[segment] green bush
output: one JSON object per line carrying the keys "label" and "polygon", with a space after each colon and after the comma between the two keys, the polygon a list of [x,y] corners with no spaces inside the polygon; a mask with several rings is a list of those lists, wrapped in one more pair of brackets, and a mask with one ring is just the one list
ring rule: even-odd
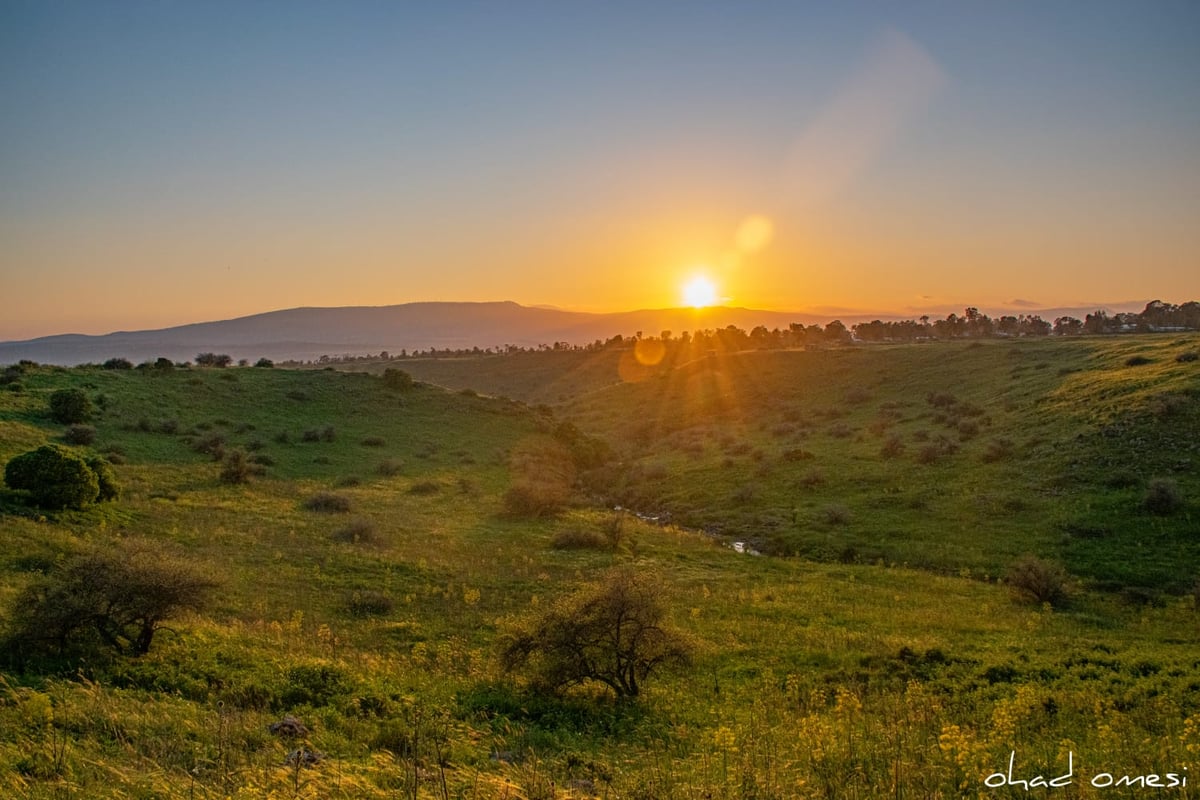
{"label": "green bush", "polygon": [[[91,456],[86,459],[86,463],[96,476],[99,490],[97,500],[102,503],[119,499],[121,489],[114,472],[110,461],[100,456]],[[110,458],[120,456],[114,453]]]}
{"label": "green bush", "polygon": [[79,389],[61,389],[52,393],[49,400],[50,412],[53,419],[58,422],[68,425],[86,422],[90,419],[92,412],[92,403],[85,393]]}
{"label": "green bush", "polygon": [[286,673],[286,685],[280,697],[280,703],[283,708],[291,708],[301,705],[308,705],[315,708],[327,705],[339,697],[348,694],[353,687],[349,678],[343,669],[327,662],[319,661],[292,667]]}
{"label": "green bush", "polygon": [[32,502],[37,506],[48,509],[81,508],[97,501],[100,495],[100,482],[96,473],[83,458],[58,445],[44,445],[37,449],[17,456],[9,461],[5,469],[5,482],[10,488],[27,492]]}

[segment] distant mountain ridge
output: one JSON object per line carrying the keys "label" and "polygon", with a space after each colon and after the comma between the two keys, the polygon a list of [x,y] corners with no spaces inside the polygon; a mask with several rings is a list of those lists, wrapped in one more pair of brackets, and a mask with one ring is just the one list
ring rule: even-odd
{"label": "distant mountain ridge", "polygon": [[[502,348],[509,344],[527,347],[560,342],[580,344],[643,332],[648,337],[669,329],[674,333],[734,326],[748,330],[760,325],[784,328],[793,323],[825,323],[834,317],[827,314],[769,311],[728,307],[655,309],[610,313],[591,313],[522,305],[509,301],[491,302],[421,302],[383,306],[305,307],[274,311],[227,320],[196,323],[154,330],[121,331],[103,335],[64,334],[19,341],[0,342],[0,365],[25,359],[50,364],[73,365],[122,357],[137,362],[162,356],[177,361],[191,360],[200,352],[221,352],[237,359],[314,360],[324,355],[333,356],[439,349]],[[876,318],[901,319],[899,315],[847,314],[840,317],[847,325]],[[1060,313],[1082,312],[1078,309],[1053,309]]]}
{"label": "distant mountain ridge", "polygon": [[236,359],[311,360],[324,356],[438,349],[498,348],[510,344],[528,347],[562,341],[578,345],[620,334],[629,336],[640,330],[657,335],[663,330],[681,331],[724,326],[784,325],[805,320],[794,314],[743,309],[669,309],[600,314],[523,306],[511,301],[474,303],[424,302],[385,306],[307,307],[267,312],[228,320],[196,323],[154,330],[121,331],[103,335],[63,334],[20,341],[0,342],[0,364],[27,359],[43,363],[71,365],[121,357],[136,361],[160,357],[190,361],[197,353],[212,351],[226,353]]}

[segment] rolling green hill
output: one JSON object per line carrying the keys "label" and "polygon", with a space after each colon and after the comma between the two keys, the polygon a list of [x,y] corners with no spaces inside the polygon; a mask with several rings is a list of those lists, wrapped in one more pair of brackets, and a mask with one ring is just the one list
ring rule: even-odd
{"label": "rolling green hill", "polygon": [[[995,577],[1021,552],[1061,559],[1073,573],[1099,587],[1178,592],[1190,588],[1200,556],[1194,501],[1200,493],[1200,369],[1195,361],[1175,360],[1200,348],[1200,337],[1179,334],[1114,338],[1002,340],[806,350],[700,353],[677,347],[653,367],[632,363],[632,349],[534,353],[479,359],[420,359],[402,362],[413,373],[435,383],[546,404],[617,449],[618,463],[590,477],[590,486],[605,501],[751,543],[760,550],[832,561],[903,563],[944,572],[972,571]],[[1150,483],[1172,481],[1190,504],[1170,515],[1148,514],[1142,503]]]}
{"label": "rolling green hill", "polygon": [[[203,612],[179,616],[141,657],[96,650],[81,660],[11,662],[0,675],[0,795],[19,797],[732,797],[1026,796],[1018,786],[992,792],[983,782],[1016,752],[1030,773],[1061,774],[1073,753],[1076,797],[1107,796],[1088,782],[1103,770],[1123,775],[1200,773],[1200,634],[1191,587],[1196,561],[1197,362],[1175,360],[1198,346],[1196,337],[1150,337],[671,356],[633,369],[624,353],[544,353],[482,364],[456,362],[437,387],[390,388],[381,377],[328,370],[23,368],[0,387],[0,462],[65,435],[46,413],[52,391],[80,387],[95,403],[94,440],[73,450],[107,454],[125,491],[118,501],[60,513],[29,508],[17,492],[0,492],[0,604],[7,628],[20,593],[86,550],[145,540],[217,577],[220,588]],[[649,680],[638,702],[615,702],[593,686],[554,698],[498,668],[494,652],[513,616],[536,612],[616,563],[663,575],[672,620],[699,644],[692,667]],[[613,457],[598,467],[581,459],[574,499],[558,513],[514,515],[509,491],[577,439],[563,421],[607,442]],[[1067,602],[1053,607],[1020,601],[999,578],[1026,551],[1063,564],[1072,577]],[[1143,501],[1153,479],[1169,479],[1179,507],[1152,514]],[[246,484],[229,484],[220,477],[235,450],[257,468]],[[309,732],[289,741],[269,729],[294,714]],[[742,556],[725,544],[734,539],[787,556]],[[610,509],[615,503],[680,524],[654,524]],[[502,393],[554,404],[553,410],[489,396]],[[426,380],[417,361],[393,363]]]}

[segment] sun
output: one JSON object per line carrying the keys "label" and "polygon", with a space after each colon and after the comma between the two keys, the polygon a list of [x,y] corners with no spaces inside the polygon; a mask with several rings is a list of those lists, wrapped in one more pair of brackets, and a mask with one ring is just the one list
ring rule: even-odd
{"label": "sun", "polygon": [[682,295],[685,304],[694,308],[702,308],[714,305],[718,301],[717,288],[713,281],[704,275],[697,275],[682,286]]}

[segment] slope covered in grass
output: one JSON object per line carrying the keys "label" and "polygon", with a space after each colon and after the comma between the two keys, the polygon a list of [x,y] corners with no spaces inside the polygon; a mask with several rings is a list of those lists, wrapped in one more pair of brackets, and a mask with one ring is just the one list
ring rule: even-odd
{"label": "slope covered in grass", "polygon": [[[1200,553],[1194,532],[1200,458],[1200,367],[1191,358],[1200,348],[1200,339],[1190,333],[1116,337],[1053,338],[861,346],[820,350],[705,352],[674,342],[655,364],[638,363],[633,346],[460,359],[419,359],[402,362],[420,376],[444,385],[550,404],[584,430],[611,443],[621,463],[590,481],[599,498],[754,544],[762,550],[828,560],[897,562],[951,573],[964,570],[995,576],[1023,552],[1064,560],[1074,574],[1106,588],[1178,592],[1190,587]],[[1153,513],[1144,503],[1152,486],[1171,485],[1181,501],[1171,513]]]}
{"label": "slope covered in grass", "polygon": [[[1200,636],[1190,595],[1135,605],[1126,597],[1078,588],[1061,609],[1019,602],[994,578],[1009,551],[980,538],[911,536],[943,574],[903,566],[904,558],[835,555],[847,563],[740,555],[697,529],[654,525],[597,506],[580,490],[573,506],[555,515],[514,518],[504,501],[532,451],[555,449],[553,433],[567,413],[587,432],[606,434],[617,453],[595,484],[633,492],[735,533],[746,518],[785,517],[773,535],[802,551],[804,530],[770,501],[818,467],[812,513],[840,502],[848,519],[816,521],[808,534],[832,549],[847,532],[874,548],[869,519],[908,519],[858,500],[927,495],[931,512],[990,525],[971,492],[990,483],[975,471],[1049,488],[1044,495],[1004,489],[1051,519],[1084,524],[1078,507],[1058,505],[1095,484],[1070,461],[1162,431],[1153,388],[1141,407],[1096,421],[1063,390],[1067,382],[1124,370],[1121,353],[999,344],[975,348],[923,348],[738,355],[587,393],[552,417],[511,402],[420,385],[402,392],[369,375],[256,369],[143,371],[28,368],[17,391],[0,390],[0,462],[64,434],[45,412],[52,390],[82,387],[99,409],[91,451],[109,454],[125,493],[118,502],[54,514],[31,509],[13,492],[0,493],[0,607],[6,626],[14,597],[87,547],[145,538],[217,575],[221,588],[205,611],[173,620],[142,658],[98,652],[72,665],[33,661],[0,673],[0,795],[19,797],[612,797],[616,798],[957,796],[984,792],[983,780],[1017,748],[1032,770],[1063,772],[1068,749],[1079,766],[1078,797],[1105,796],[1087,782],[1103,768],[1130,774],[1200,772],[1200,709],[1196,681]],[[528,692],[521,678],[496,669],[495,648],[510,615],[534,612],[616,563],[663,574],[672,621],[700,643],[693,667],[647,682],[637,704],[617,704],[590,687],[560,698]],[[890,425],[909,441],[918,430],[949,431],[937,413],[993,422],[934,464],[877,457],[882,437],[869,429],[886,402],[904,402]],[[1001,429],[1056,464],[982,460],[983,446]],[[1148,354],[1173,393],[1193,397],[1189,374],[1173,372],[1172,343]],[[221,450],[263,457],[246,484],[223,483]],[[1030,536],[1014,525],[1000,529],[1045,555],[1063,554],[1064,527]],[[983,416],[929,405],[932,391],[984,408]],[[288,714],[304,723],[308,733],[290,740],[269,730]],[[751,479],[767,481],[730,512],[724,499]],[[1006,422],[1027,406],[1043,410],[1041,423]],[[1004,401],[979,376],[1013,382]],[[814,458],[781,456],[783,445],[812,451]],[[846,397],[869,375],[868,397]],[[951,379],[954,367],[980,380]]]}

